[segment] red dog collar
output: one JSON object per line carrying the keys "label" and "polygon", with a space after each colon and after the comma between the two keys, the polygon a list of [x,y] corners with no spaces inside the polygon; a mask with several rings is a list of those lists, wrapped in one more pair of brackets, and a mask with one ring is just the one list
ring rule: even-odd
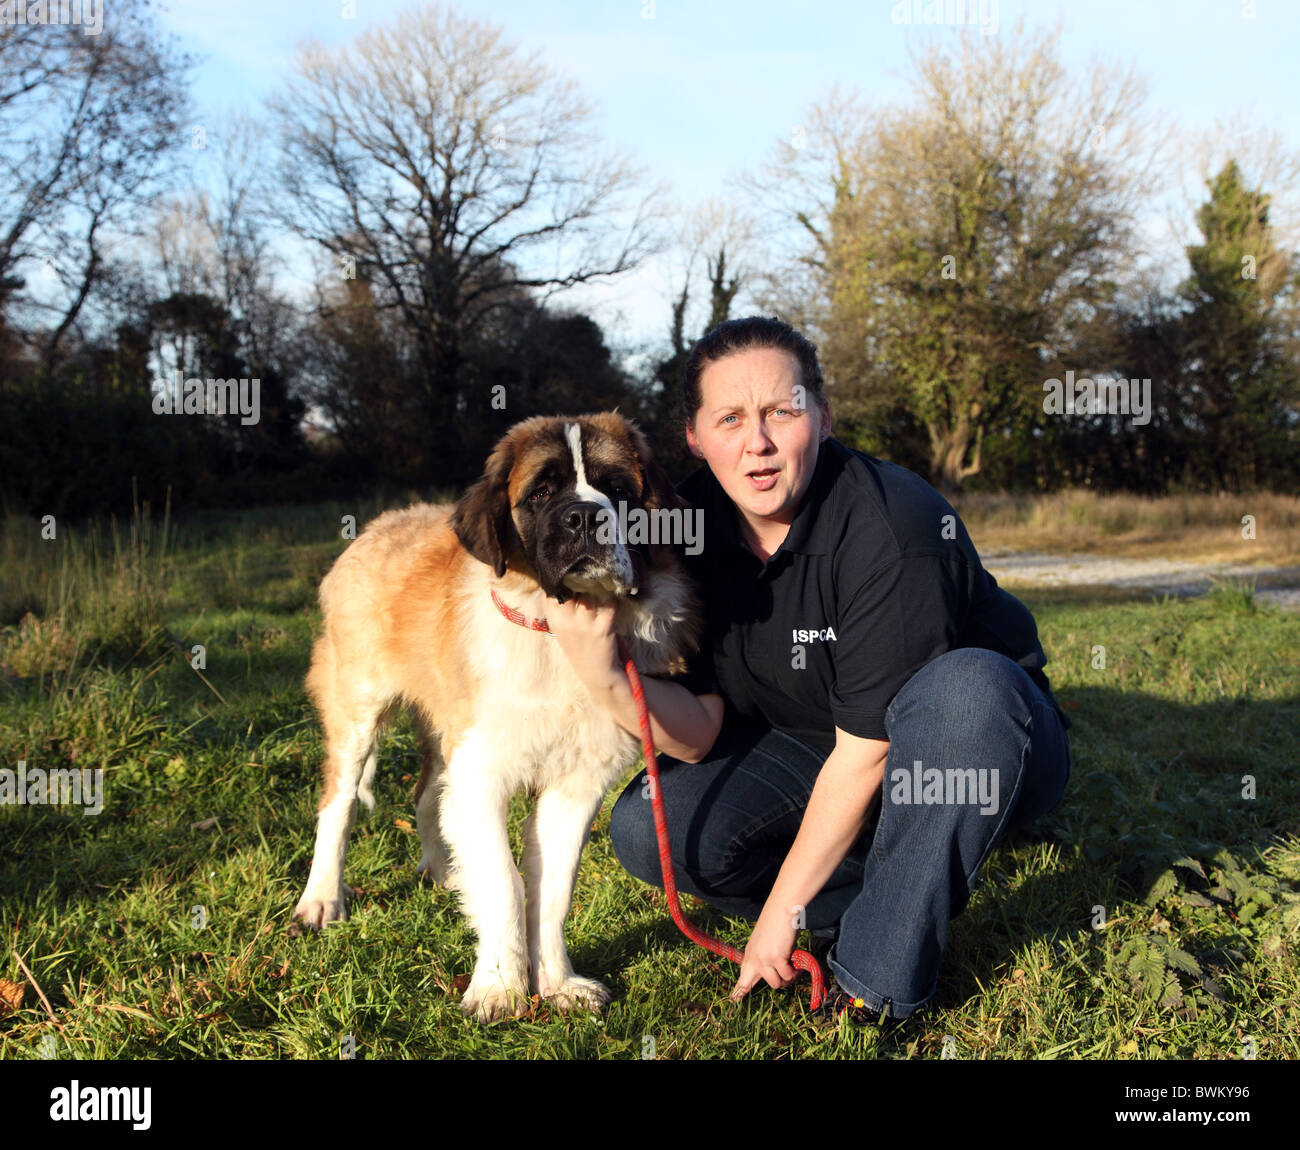
{"label": "red dog collar", "polygon": [[499,596],[495,588],[491,588],[491,594],[493,601],[502,615],[514,623],[540,632],[551,633],[548,625],[545,619],[529,619],[517,610],[508,606]]}

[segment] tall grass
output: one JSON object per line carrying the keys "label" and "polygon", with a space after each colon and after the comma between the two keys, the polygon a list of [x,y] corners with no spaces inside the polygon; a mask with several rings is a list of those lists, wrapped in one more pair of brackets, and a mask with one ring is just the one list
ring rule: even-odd
{"label": "tall grass", "polygon": [[67,671],[83,657],[107,663],[125,663],[155,656],[166,640],[162,622],[170,575],[171,522],[169,505],[156,522],[147,503],[135,505],[129,523],[121,527],[114,516],[106,525],[97,521],[78,531],[55,521],[42,522],[26,517],[7,517],[0,539],[0,671],[25,678]]}
{"label": "tall grass", "polygon": [[1209,558],[1239,558],[1246,556],[1278,562],[1300,562],[1300,497],[1263,492],[1238,495],[1191,494],[1151,497],[1128,494],[1102,494],[1079,489],[1050,494],[1005,494],[977,493],[958,495],[953,501],[977,544],[983,547],[1049,548],[1071,550],[1102,550],[1136,555],[1138,548],[1167,557],[1199,554]]}
{"label": "tall grass", "polygon": [[[110,665],[152,662],[171,645],[164,623],[169,613],[201,603],[208,611],[255,607],[290,611],[313,605],[320,580],[348,540],[341,530],[346,523],[358,531],[386,506],[380,499],[369,497],[314,505],[197,512],[175,525],[169,503],[157,517],[147,502],[135,504],[128,524],[112,519],[76,526],[15,515],[0,520],[0,675],[43,680],[54,673],[66,677],[82,662]],[[412,492],[401,503],[420,498]]]}

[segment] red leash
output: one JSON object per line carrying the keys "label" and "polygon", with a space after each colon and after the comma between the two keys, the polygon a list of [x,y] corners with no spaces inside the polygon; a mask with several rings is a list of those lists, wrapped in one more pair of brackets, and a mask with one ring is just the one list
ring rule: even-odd
{"label": "red leash", "polygon": [[[694,926],[685,917],[680,906],[671,856],[668,827],[659,781],[659,773],[650,720],[642,683],[634,663],[620,637],[620,654],[625,658],[625,668],[637,706],[644,757],[650,781],[654,819],[666,896],[671,917],[680,930],[696,944],[738,964],[742,962],[743,954],[732,946],[718,941]],[[820,1007],[824,994],[824,977],[820,965],[810,953],[796,949],[789,960],[796,969],[808,971],[812,979],[810,1009],[815,1011]]]}
{"label": "red leash", "polygon": [[[658,766],[648,709],[640,676],[621,637],[618,650],[625,661],[625,669],[637,707],[644,758],[651,783],[651,798],[665,892],[671,917],[680,930],[697,945],[740,965],[744,955],[730,945],[719,942],[692,925],[681,910],[672,862],[666,815],[660,790]],[[795,949],[790,960],[792,966],[799,970],[807,970],[812,978],[810,1009],[816,1011],[821,1005],[824,995],[824,977],[820,965],[810,953]],[[506,605],[493,588],[491,596],[499,611],[507,618],[519,625],[535,630],[550,633],[546,620],[530,620],[520,612]]]}

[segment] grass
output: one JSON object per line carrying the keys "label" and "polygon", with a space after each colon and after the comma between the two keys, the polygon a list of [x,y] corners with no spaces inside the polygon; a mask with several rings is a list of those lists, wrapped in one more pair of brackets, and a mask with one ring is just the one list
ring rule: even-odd
{"label": "grass", "polygon": [[[1300,1057],[1300,778],[1298,772],[1300,616],[1256,604],[1247,586],[1229,583],[1196,600],[1158,600],[1071,588],[1021,594],[1037,617],[1058,696],[1073,718],[1074,779],[1058,811],[994,850],[967,911],[954,922],[937,995],[925,1013],[893,1036],[809,1023],[806,986],[726,1001],[735,969],[690,945],[669,921],[662,896],[623,873],[609,846],[607,800],[583,860],[567,935],[576,969],[606,981],[617,997],[604,1013],[554,1013],[541,1002],[522,1020],[481,1028],[458,1010],[475,943],[451,893],[416,886],[411,787],[418,760],[412,727],[400,722],[382,747],[375,813],[359,817],[347,877],[362,892],[348,921],[317,936],[290,937],[289,918],[310,864],[322,739],[301,685],[316,617],[315,584],[339,550],[341,517],[376,509],[334,507],[196,518],[39,539],[39,523],[8,523],[0,547],[0,767],[103,768],[108,802],[96,818],[72,808],[0,805],[0,1058],[336,1058],[347,1047],[363,1058],[940,1058],[1194,1058]],[[748,927],[686,899],[688,913],[713,933],[743,947]],[[517,838],[526,806],[516,799],[511,824]],[[49,999],[52,1021],[17,955]]]}

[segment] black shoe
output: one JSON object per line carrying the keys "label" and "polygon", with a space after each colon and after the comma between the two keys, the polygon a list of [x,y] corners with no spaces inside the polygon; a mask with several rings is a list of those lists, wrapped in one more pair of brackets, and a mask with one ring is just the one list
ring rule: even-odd
{"label": "black shoe", "polygon": [[882,1037],[893,1033],[905,1024],[906,1020],[892,1016],[892,1003],[887,999],[882,1010],[875,1010],[868,1006],[863,999],[852,995],[841,987],[832,974],[828,976],[826,995],[818,1012],[828,1021],[837,1025],[840,1018],[845,1016],[854,1026],[875,1028]]}

